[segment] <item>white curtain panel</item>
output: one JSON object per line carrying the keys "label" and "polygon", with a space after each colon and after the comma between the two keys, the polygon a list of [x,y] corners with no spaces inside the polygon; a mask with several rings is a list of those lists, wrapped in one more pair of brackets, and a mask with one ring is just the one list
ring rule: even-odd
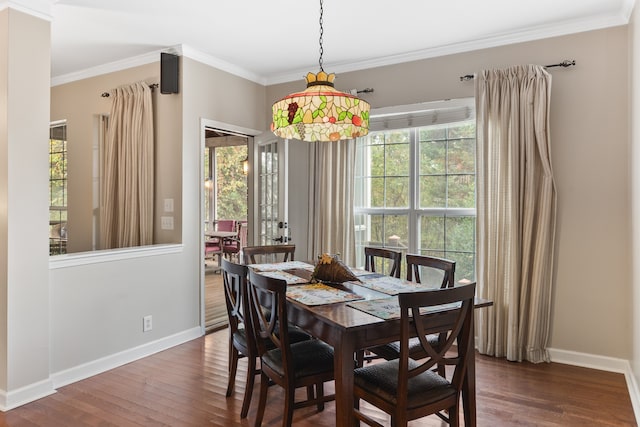
{"label": "white curtain panel", "polygon": [[101,245],[102,249],[147,245],[153,244],[154,147],[152,98],[150,86],[143,82],[139,82],[132,85],[120,87],[111,91],[112,106],[105,145],[102,150],[102,173],[100,197],[101,217],[100,227]]}
{"label": "white curtain panel", "polygon": [[549,110],[551,87],[551,77],[542,66],[528,65],[499,70],[484,70],[475,80],[477,127],[477,266],[478,297],[493,300],[493,307],[476,310],[476,321],[479,352],[516,361],[527,360],[536,363],[550,360],[547,349],[550,325],[557,195],[553,177],[550,154]]}
{"label": "white curtain panel", "polygon": [[348,265],[355,265],[355,225],[353,213],[356,140],[343,140],[332,142],[313,142],[310,151],[310,166],[308,253],[315,257],[324,253],[339,254],[341,259]]}

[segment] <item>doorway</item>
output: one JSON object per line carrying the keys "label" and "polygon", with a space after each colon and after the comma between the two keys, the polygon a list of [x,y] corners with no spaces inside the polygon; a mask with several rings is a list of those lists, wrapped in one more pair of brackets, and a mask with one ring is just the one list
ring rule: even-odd
{"label": "doorway", "polygon": [[[241,248],[247,244],[248,216],[248,156],[250,136],[240,133],[205,125],[204,131],[203,164],[204,178],[202,200],[203,204],[204,274],[204,325],[207,332],[227,326],[227,318],[220,264],[220,259],[224,257],[239,263]],[[212,236],[217,231],[236,232],[235,236],[222,238]]]}

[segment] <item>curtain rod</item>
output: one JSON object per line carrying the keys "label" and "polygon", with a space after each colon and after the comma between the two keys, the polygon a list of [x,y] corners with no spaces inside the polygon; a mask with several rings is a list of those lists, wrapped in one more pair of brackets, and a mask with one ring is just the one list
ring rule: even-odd
{"label": "curtain rod", "polygon": [[[149,88],[150,87],[152,91],[158,87],[159,87],[159,84],[157,83],[152,83],[154,84],[149,84]],[[110,96],[109,92],[103,92],[101,95],[101,97],[108,97]]]}
{"label": "curtain rod", "polygon": [[[556,64],[546,65],[543,67],[546,68],[561,67],[565,68],[576,65],[576,61],[574,60],[565,60],[561,62]],[[466,74],[468,75],[460,76],[460,81],[466,81],[475,79],[473,74]]]}

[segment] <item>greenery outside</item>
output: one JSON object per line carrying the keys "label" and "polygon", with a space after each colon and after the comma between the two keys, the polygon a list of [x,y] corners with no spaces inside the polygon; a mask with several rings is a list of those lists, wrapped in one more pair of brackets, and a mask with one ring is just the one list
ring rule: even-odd
{"label": "greenery outside", "polygon": [[[247,145],[237,146],[207,148],[205,154],[205,171],[212,171],[212,177],[205,173],[205,220],[210,221],[222,219],[246,220],[247,214],[247,178],[243,170],[243,162],[247,157]],[[215,167],[209,167],[213,158],[215,162]],[[215,212],[210,208],[215,205]]]}
{"label": "greenery outside", "polygon": [[475,278],[475,122],[468,121],[444,125],[373,132],[357,142],[355,212],[358,265],[363,264],[363,247],[367,245],[396,247],[406,253],[418,253],[456,260],[456,280]]}
{"label": "greenery outside", "polygon": [[49,217],[50,233],[49,231],[50,245],[50,255],[54,255],[66,253],[66,244],[67,236],[66,232],[67,214],[67,153],[66,124],[51,126],[50,130],[49,175],[49,196],[50,200]]}

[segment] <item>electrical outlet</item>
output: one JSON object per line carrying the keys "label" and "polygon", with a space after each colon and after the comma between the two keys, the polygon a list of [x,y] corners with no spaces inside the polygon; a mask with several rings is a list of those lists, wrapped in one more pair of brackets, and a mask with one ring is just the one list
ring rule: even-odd
{"label": "electrical outlet", "polygon": [[147,332],[152,330],[152,315],[148,315],[143,317],[143,332]]}
{"label": "electrical outlet", "polygon": [[172,230],[174,229],[174,225],[173,216],[162,216],[161,219],[161,229],[166,230]]}

